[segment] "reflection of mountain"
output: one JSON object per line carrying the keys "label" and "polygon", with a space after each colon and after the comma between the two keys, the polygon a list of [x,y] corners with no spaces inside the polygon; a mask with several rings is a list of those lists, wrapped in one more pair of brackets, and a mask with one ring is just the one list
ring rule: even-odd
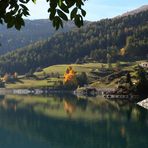
{"label": "reflection of mountain", "polygon": [[[55,110],[61,110],[64,105],[63,100],[58,98],[53,97],[48,100],[45,98],[34,98],[36,102],[28,101],[26,96],[26,100],[20,99],[15,99],[5,98],[5,103],[7,104],[7,108],[3,107],[2,102],[0,109],[0,136],[1,138],[0,143],[0,147],[3,143],[3,139],[8,146],[12,142],[14,148],[21,146],[22,142],[26,142],[25,146],[28,148],[36,146],[38,148],[42,148],[51,146],[53,148],[63,148],[81,148],[86,147],[93,148],[104,147],[102,148],[110,147],[117,148],[128,147],[130,144],[130,147],[138,148],[141,146],[146,148],[147,144],[148,128],[147,121],[148,113],[147,111],[137,107],[132,107],[127,106],[123,109],[117,110],[113,104],[109,105],[107,101],[105,106],[105,102],[101,102],[101,106],[96,104],[93,104],[88,101],[83,100],[83,103],[79,102],[78,100],[69,98],[65,99],[70,108],[75,106],[76,108],[75,112],[73,113],[72,117],[77,113],[83,110],[83,115],[88,114],[89,119],[89,112],[93,112],[96,118],[95,111],[98,117],[102,115],[107,117],[97,118],[94,120],[85,120],[77,118],[73,119],[65,118],[58,118],[51,116],[53,110],[53,114],[55,114]],[[9,108],[13,104],[17,104],[17,109]],[[46,110],[49,107],[50,114],[48,115]],[[128,116],[127,116],[130,111],[131,117],[129,121]],[[81,104],[86,104],[82,108]],[[20,141],[16,141],[19,137]],[[38,108],[33,107],[38,105]],[[14,141],[10,141],[12,138]],[[6,138],[7,134],[9,136]],[[27,102],[25,105],[25,101]],[[102,106],[104,103],[104,107]]]}

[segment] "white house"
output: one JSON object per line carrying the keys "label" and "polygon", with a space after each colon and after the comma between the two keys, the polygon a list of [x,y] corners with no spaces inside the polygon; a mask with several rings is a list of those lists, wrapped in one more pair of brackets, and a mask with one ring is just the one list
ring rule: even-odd
{"label": "white house", "polygon": [[148,68],[148,62],[143,62],[138,65],[144,68]]}

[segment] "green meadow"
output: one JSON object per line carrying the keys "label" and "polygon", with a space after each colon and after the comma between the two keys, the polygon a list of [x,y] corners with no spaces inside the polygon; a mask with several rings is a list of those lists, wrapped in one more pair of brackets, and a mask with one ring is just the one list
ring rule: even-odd
{"label": "green meadow", "polygon": [[[72,64],[56,65],[50,66],[46,68],[45,68],[40,72],[35,72],[34,75],[39,78],[43,77],[46,74],[50,74],[54,73],[54,74],[58,73],[59,75],[59,77],[53,77],[42,79],[37,80],[35,79],[29,79],[24,76],[19,76],[17,81],[13,83],[10,83],[6,84],[6,87],[9,88],[36,88],[47,87],[51,87],[53,86],[60,81],[61,82],[63,81],[63,77],[66,70],[69,66],[72,66],[73,70],[77,72],[77,74],[82,74],[80,73],[85,72],[87,75],[90,82],[90,85],[96,87],[115,87],[117,82],[120,79],[116,79],[110,82],[103,82],[98,80],[93,76],[91,72],[94,70],[100,70],[103,64],[103,66],[106,70],[108,66],[108,65],[104,63],[87,63],[85,64]],[[133,76],[137,75],[136,74],[134,70],[134,67],[140,63],[142,61],[137,61],[139,62],[128,63],[130,62],[120,62],[120,66],[122,70],[125,70],[130,71],[131,75]],[[118,63],[112,63],[112,68],[115,69],[117,64]]]}

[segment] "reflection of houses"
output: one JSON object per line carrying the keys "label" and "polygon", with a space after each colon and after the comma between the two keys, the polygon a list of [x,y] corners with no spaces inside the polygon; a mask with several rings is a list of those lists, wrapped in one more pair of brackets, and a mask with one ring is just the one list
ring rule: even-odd
{"label": "reflection of houses", "polygon": [[138,65],[144,68],[148,68],[148,62],[143,62]]}

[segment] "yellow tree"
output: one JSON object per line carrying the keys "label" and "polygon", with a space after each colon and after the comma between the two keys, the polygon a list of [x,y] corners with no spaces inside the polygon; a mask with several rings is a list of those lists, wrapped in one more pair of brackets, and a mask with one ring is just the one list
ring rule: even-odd
{"label": "yellow tree", "polygon": [[76,73],[70,65],[66,70],[65,74],[64,75],[64,84],[71,83],[76,84],[77,82],[76,77]]}
{"label": "yellow tree", "polygon": [[9,78],[9,74],[6,73],[3,78],[3,81],[7,82]]}
{"label": "yellow tree", "polygon": [[120,55],[123,56],[126,54],[126,49],[125,48],[121,48],[120,51]]}

